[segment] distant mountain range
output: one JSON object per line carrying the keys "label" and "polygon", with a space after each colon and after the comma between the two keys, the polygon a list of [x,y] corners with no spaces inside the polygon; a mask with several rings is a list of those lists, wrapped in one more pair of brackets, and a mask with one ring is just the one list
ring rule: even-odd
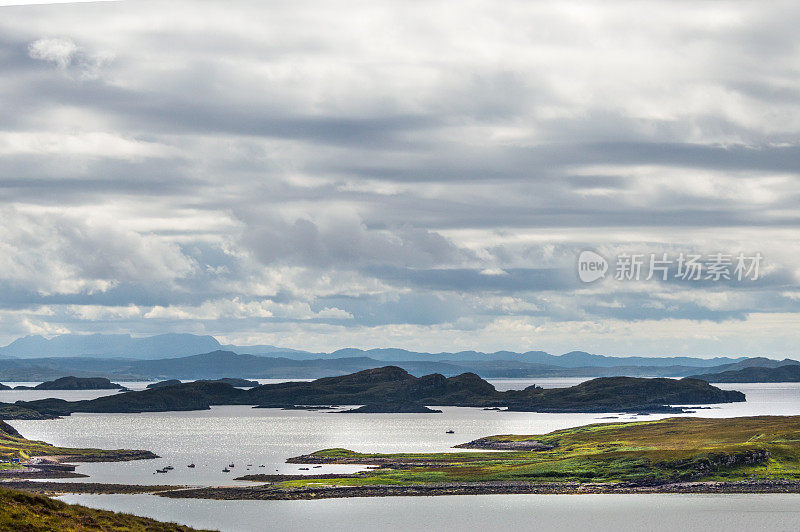
{"label": "distant mountain range", "polygon": [[4,347],[0,347],[0,355],[5,357],[26,358],[91,356],[130,358],[158,358],[177,357],[212,351],[221,348],[220,343],[213,336],[201,336],[189,334],[165,334],[148,337],[136,338],[126,334],[103,334],[81,335],[66,334],[56,336],[50,339],[37,335],[22,337]]}
{"label": "distant mountain range", "polygon": [[681,377],[695,374],[718,373],[752,367],[772,368],[799,363],[788,359],[781,361],[766,358],[726,357],[705,358],[687,357],[613,357],[574,351],[558,356],[541,351],[484,353],[476,351],[426,353],[394,348],[365,350],[350,348],[327,353],[316,353],[266,345],[222,346],[215,337],[186,334],[167,334],[137,339],[129,335],[96,335],[62,335],[49,339],[37,335],[21,338],[0,349],[0,380],[47,380],[70,375],[85,377],[109,377],[117,379],[213,379],[225,377],[258,378],[313,378],[350,373],[391,364],[398,366],[415,375],[438,373],[451,376],[471,371],[485,378],[638,376]]}
{"label": "distant mountain range", "polygon": [[135,359],[155,359],[174,358],[220,350],[226,350],[244,354],[262,355],[300,360],[309,360],[323,358],[352,358],[365,357],[386,362],[405,361],[473,362],[510,361],[563,367],[666,366],[709,367],[739,362],[747,358],[716,357],[707,359],[692,357],[620,357],[596,355],[581,351],[574,351],[561,355],[552,355],[543,351],[529,351],[521,353],[509,351],[500,351],[489,353],[470,351],[427,353],[394,348],[364,350],[352,348],[341,349],[330,353],[321,353],[264,345],[222,345],[215,337],[189,334],[166,334],[139,338],[124,334],[96,334],[88,335],[66,334],[48,339],[39,335],[25,336],[0,349],[0,356],[16,358],[90,357],[113,357]]}
{"label": "distant mountain range", "polygon": [[[368,357],[324,358],[305,360],[245,354],[219,350],[208,353],[184,357],[149,360],[85,357],[59,357],[28,359],[0,359],[0,381],[33,381],[48,380],[70,375],[80,377],[105,377],[117,380],[212,379],[227,377],[248,378],[316,378],[339,375],[384,366],[385,362]],[[450,362],[410,360],[392,362],[415,376],[436,373],[449,376],[472,372],[486,378],[601,377],[605,376],[660,377],[681,377],[697,373],[699,368],[690,366],[588,366],[573,368],[510,361]],[[703,371],[716,373],[741,369],[748,366],[749,360],[704,368]],[[783,361],[787,364],[798,364],[793,361]]]}
{"label": "distant mountain range", "polygon": [[714,373],[705,373],[694,376],[694,378],[720,383],[742,383],[765,382],[800,382],[800,364],[794,363],[773,367],[746,367],[742,369],[725,371]]}

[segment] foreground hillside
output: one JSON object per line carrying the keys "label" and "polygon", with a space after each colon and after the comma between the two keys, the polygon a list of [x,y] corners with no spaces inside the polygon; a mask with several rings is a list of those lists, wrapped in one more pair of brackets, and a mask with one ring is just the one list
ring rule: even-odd
{"label": "foreground hillside", "polygon": [[763,416],[730,419],[674,418],[644,422],[594,424],[537,435],[508,435],[487,437],[458,446],[463,448],[492,449],[498,452],[419,453],[385,454],[358,453],[343,449],[328,449],[290,459],[291,464],[351,464],[370,465],[376,468],[352,475],[307,477],[254,475],[242,479],[269,483],[257,487],[241,488],[210,488],[169,492],[160,495],[171,497],[200,497],[242,499],[287,499],[362,496],[469,494],[490,493],[581,493],[646,491],[679,492],[800,492],[800,416],[782,417]]}
{"label": "foreground hillside", "polygon": [[744,401],[746,397],[741,392],[721,390],[701,380],[681,379],[614,377],[594,379],[569,388],[547,389],[531,386],[522,390],[498,391],[489,383],[471,372],[448,378],[438,373],[417,378],[399,367],[387,366],[336,377],[328,377],[309,382],[290,382],[257,386],[245,391],[220,381],[200,381],[154,387],[143,391],[122,393],[89,400],[71,402],[59,399],[49,399],[0,405],[0,415],[12,420],[16,416],[62,416],[76,412],[99,413],[128,413],[162,411],[203,410],[215,405],[255,405],[263,407],[291,407],[297,405],[362,405],[387,402],[450,406],[506,407],[511,410],[547,412],[681,412],[668,405],[681,404],[711,404]]}
{"label": "foreground hillside", "polygon": [[150,532],[171,531],[190,531],[196,529],[172,523],[165,523],[128,514],[92,509],[77,505],[70,505],[44,496],[0,488],[0,530],[17,532],[30,531],[87,531],[91,530],[108,531],[146,531]]}

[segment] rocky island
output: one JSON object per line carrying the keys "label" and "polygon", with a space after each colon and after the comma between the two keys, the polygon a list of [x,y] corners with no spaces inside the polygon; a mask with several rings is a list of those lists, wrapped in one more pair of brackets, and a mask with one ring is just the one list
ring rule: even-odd
{"label": "rocky island", "polygon": [[203,410],[215,405],[255,405],[263,408],[341,404],[346,405],[360,405],[409,402],[427,406],[505,407],[510,410],[540,412],[680,412],[684,410],[669,405],[694,404],[712,404],[744,401],[746,396],[742,392],[721,390],[701,380],[685,378],[680,380],[663,378],[606,377],[594,379],[568,388],[543,389],[533,385],[522,390],[497,391],[493,385],[471,372],[448,378],[438,374],[415,377],[399,367],[388,366],[341,376],[324,378],[309,382],[291,382],[263,385],[244,390],[219,381],[198,381],[158,387],[136,392],[129,392],[82,401],[48,399],[0,404],[0,414],[11,420],[16,415],[64,416],[76,412],[101,413],[124,413]]}
{"label": "rocky island", "polygon": [[441,410],[433,409],[427,407],[419,403],[411,401],[386,401],[388,402],[372,403],[353,409],[341,411],[340,413],[441,413]]}
{"label": "rocky island", "polygon": [[68,376],[49,381],[47,381],[32,387],[26,386],[17,386],[13,389],[20,390],[103,390],[110,389],[125,390],[124,386],[111,382],[108,378],[95,377],[87,378]]}

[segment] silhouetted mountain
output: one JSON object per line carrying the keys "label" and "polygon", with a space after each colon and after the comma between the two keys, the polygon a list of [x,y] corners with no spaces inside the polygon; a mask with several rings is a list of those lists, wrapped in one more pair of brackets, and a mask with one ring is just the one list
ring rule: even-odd
{"label": "silhouetted mountain", "polygon": [[[382,365],[387,362],[400,366],[415,374],[436,372],[451,375],[471,371],[486,377],[533,377],[566,376],[583,377],[623,375],[640,376],[685,376],[703,369],[724,371],[754,365],[768,367],[782,363],[771,359],[669,357],[620,357],[590,354],[584,351],[574,351],[561,355],[552,355],[543,351],[529,351],[522,353],[503,351],[488,353],[469,351],[427,353],[394,348],[371,349],[367,350],[349,348],[327,353],[318,353],[269,345],[223,346],[213,337],[188,334],[165,334],[143,338],[135,338],[125,334],[93,335],[66,334],[47,339],[41,336],[25,336],[0,349],[0,378],[22,380],[52,379],[69,374],[84,376],[108,376],[131,378],[179,377],[189,379],[226,377],[232,374],[209,368],[202,370],[193,360],[184,360],[188,367],[180,369],[164,361],[215,351],[222,351],[255,356],[263,360],[257,362],[238,359],[236,363],[242,365],[242,371],[233,376],[247,378],[318,377],[324,375],[339,374]],[[136,366],[132,360],[147,360],[155,362],[150,366]],[[70,358],[69,364],[54,363],[53,358]],[[88,357],[104,361],[96,365],[83,359]],[[23,359],[35,360],[34,364],[14,364]],[[126,359],[122,362],[107,363],[109,358]],[[245,368],[255,368],[256,373],[248,373]],[[268,363],[262,362],[265,358],[274,360]]]}
{"label": "silhouetted mountain", "polygon": [[[385,362],[367,357],[336,358],[331,357],[302,360],[283,357],[259,356],[219,350],[207,353],[176,358],[138,360],[118,358],[58,357],[30,359],[0,359],[0,380],[11,381],[51,380],[68,375],[80,377],[105,377],[117,380],[203,379],[238,378],[316,378],[334,375],[340,375],[382,366]],[[657,377],[682,377],[699,372],[699,368],[691,366],[599,366],[569,367],[531,363],[515,360],[431,361],[419,357],[415,360],[398,361],[393,363],[414,375],[438,373],[448,376],[471,372],[487,378],[592,377],[615,376]],[[701,369],[707,372],[718,372],[750,363],[748,359],[740,362]],[[769,362],[777,364],[789,364],[798,362],[786,360]],[[365,353],[358,350],[346,350],[346,354]],[[573,355],[573,359],[583,359],[582,355]],[[500,356],[510,356],[505,352]]]}
{"label": "silhouetted mountain", "polygon": [[752,367],[775,368],[788,365],[800,365],[800,362],[792,359],[775,360],[762,357],[756,357],[752,358],[748,358],[735,363],[722,365],[711,368],[708,368],[715,370],[712,372],[735,371],[741,369]]}
{"label": "silhouetted mountain", "polygon": [[98,334],[88,335],[66,334],[47,339],[41,336],[27,336],[16,340],[7,346],[0,348],[0,354],[20,358],[67,357],[94,355],[108,357],[141,358],[160,358],[184,356],[219,349],[220,343],[212,336],[200,336],[189,334],[165,334],[149,337],[137,338],[121,334],[110,335]]}
{"label": "silhouetted mountain", "polygon": [[741,383],[764,382],[800,382],[800,365],[796,364],[788,364],[775,367],[748,367],[738,370],[700,374],[693,376],[694,378],[716,383]]}
{"label": "silhouetted mountain", "polygon": [[614,367],[623,366],[630,367],[637,366],[660,367],[678,366],[689,367],[710,367],[742,361],[744,357],[735,358],[719,357],[707,359],[691,357],[617,357],[591,354],[581,351],[575,351],[561,355],[552,355],[542,351],[530,351],[522,353],[503,351],[488,353],[470,351],[430,353],[416,352],[393,348],[364,350],[352,348],[333,351],[329,357],[359,357],[364,356],[377,360],[390,362],[407,361],[442,361],[458,364],[466,362],[495,362],[502,361],[569,368],[588,367]]}

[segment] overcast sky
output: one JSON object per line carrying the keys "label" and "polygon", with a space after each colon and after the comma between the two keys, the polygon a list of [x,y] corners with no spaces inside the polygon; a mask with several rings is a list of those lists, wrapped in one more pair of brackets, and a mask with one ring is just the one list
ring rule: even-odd
{"label": "overcast sky", "polygon": [[[536,2],[524,1],[176,1],[0,6],[0,344],[26,334],[129,332],[139,336],[171,331],[213,334],[225,343],[264,343],[311,350],[392,346],[423,350],[584,350],[604,354],[800,356],[800,35],[798,2],[661,1]],[[621,253],[762,253],[760,279],[739,282],[629,281],[607,279],[584,285],[577,278],[576,256],[588,248],[610,259]]]}

